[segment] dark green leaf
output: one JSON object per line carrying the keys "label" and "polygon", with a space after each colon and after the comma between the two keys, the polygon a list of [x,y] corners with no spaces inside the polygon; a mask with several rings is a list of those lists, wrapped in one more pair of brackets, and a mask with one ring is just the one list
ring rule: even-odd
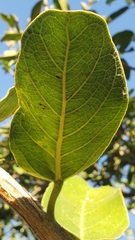
{"label": "dark green leaf", "polygon": [[113,2],[117,0],[107,0],[106,3],[107,4],[111,4]]}
{"label": "dark green leaf", "polygon": [[126,53],[129,52],[133,52],[135,50],[133,49],[135,48],[131,47],[125,51]]}
{"label": "dark green leaf", "polygon": [[48,10],[41,14],[29,26],[24,33],[22,39],[22,47],[16,70],[16,88],[20,106],[13,119],[11,126],[10,138],[12,151],[19,165],[33,175],[51,180],[65,179],[83,170],[94,163],[103,152],[110,142],[118,128],[126,111],[128,101],[127,96],[127,90],[122,65],[108,30],[107,24],[103,18],[93,13],[85,11],[68,11]]}
{"label": "dark green leaf", "polygon": [[125,59],[121,59],[124,70],[126,78],[127,79],[131,78],[130,77],[130,66],[129,68],[127,61],[126,63]]}
{"label": "dark green leaf", "polygon": [[70,10],[69,5],[67,0],[54,0],[54,4],[56,8],[56,9],[65,10]]}
{"label": "dark green leaf", "polygon": [[132,39],[134,35],[134,33],[132,31],[126,30],[125,31],[119,32],[113,36],[113,40],[115,45],[117,46],[119,51],[121,52],[119,53],[123,53],[132,40]]}
{"label": "dark green leaf", "polygon": [[124,7],[119,10],[115,12],[114,13],[107,17],[107,19],[106,19],[108,23],[109,23],[116,18],[129,9],[127,8],[129,7]]}
{"label": "dark green leaf", "polygon": [[2,37],[1,41],[13,41],[11,40],[16,41],[20,40],[21,36],[21,33],[7,33]]}
{"label": "dark green leaf", "polygon": [[8,92],[6,96],[1,100],[0,101],[0,121],[3,121],[4,120],[13,114],[15,114],[13,113],[17,110],[18,106],[18,101],[16,91],[14,87],[12,87]]}
{"label": "dark green leaf", "polygon": [[133,181],[134,184],[135,176],[135,167],[133,166],[131,166],[129,170],[127,178],[128,178],[129,183],[130,185]]}
{"label": "dark green leaf", "polygon": [[34,18],[35,20],[35,16],[36,18],[40,13],[43,2],[42,0],[40,1],[38,1],[34,6],[32,9],[31,14],[31,22]]}

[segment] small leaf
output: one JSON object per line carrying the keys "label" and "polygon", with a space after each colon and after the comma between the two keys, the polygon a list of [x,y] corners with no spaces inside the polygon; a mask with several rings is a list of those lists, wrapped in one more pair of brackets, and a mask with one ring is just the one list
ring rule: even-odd
{"label": "small leaf", "polygon": [[129,9],[129,7],[124,7],[119,10],[115,12],[114,13],[107,17],[106,21],[109,23],[113,20],[118,17],[123,13]]}
{"label": "small leaf", "polygon": [[131,4],[134,0],[126,0],[127,4]]}
{"label": "small leaf", "polygon": [[[64,185],[57,200],[55,208],[55,216],[57,221],[61,225],[67,230],[76,236],[81,240],[92,240],[115,239],[119,238],[128,226],[129,224],[128,216],[126,206],[125,206],[123,197],[121,193],[120,189],[107,186],[98,188],[93,188],[88,185],[86,181],[77,176],[75,176],[65,181]],[[43,197],[42,201],[42,205],[45,211],[47,207],[48,202],[53,186],[52,182],[47,189]]]}
{"label": "small leaf", "polygon": [[129,68],[127,61],[126,63],[125,59],[121,59],[121,60],[124,70],[127,81],[130,77],[130,70],[131,72],[130,66]]}
{"label": "small leaf", "polygon": [[125,31],[119,32],[113,36],[113,40],[116,46],[120,47],[119,48],[120,53],[123,53],[124,51],[130,43],[131,42],[134,35],[134,33],[132,31],[126,30]]}
{"label": "small leaf", "polygon": [[19,53],[13,50],[6,50],[5,52],[4,50],[4,55],[1,55],[0,57],[0,61],[7,61],[7,62],[12,60],[16,60],[18,56]]}
{"label": "small leaf", "polygon": [[0,121],[3,121],[4,120],[13,114],[14,114],[18,107],[18,101],[16,91],[14,87],[12,87],[7,93],[7,94],[4,98],[0,100]]}
{"label": "small leaf", "polygon": [[131,166],[128,172],[128,175],[127,176],[129,184],[133,181],[134,181],[135,177],[135,167],[133,166]]}
{"label": "small leaf", "polygon": [[70,10],[69,5],[67,0],[54,0],[54,4],[56,8],[56,9],[65,10]]}
{"label": "small leaf", "polygon": [[120,124],[127,108],[128,100],[128,96],[125,78],[122,65],[115,47],[109,34],[107,24],[103,18],[91,12],[83,11],[68,11],[48,10],[39,15],[28,27],[25,31],[22,37],[21,51],[16,69],[15,84],[20,107],[16,113],[11,124],[10,139],[11,149],[18,164],[32,175],[50,180],[63,180],[82,171],[91,165],[98,159],[109,144]]}
{"label": "small leaf", "polygon": [[40,13],[43,2],[42,0],[40,1],[38,1],[34,6],[32,9],[31,14],[31,21],[37,17]]}
{"label": "small leaf", "polygon": [[1,41],[13,41],[11,40],[16,41],[20,40],[21,36],[21,33],[7,33],[2,37]]}
{"label": "small leaf", "polygon": [[11,28],[15,27],[16,27],[16,28],[19,32],[19,26],[17,17],[14,15],[8,15],[1,13],[0,14],[0,15],[3,20],[4,21],[8,23],[10,27],[13,27]]}
{"label": "small leaf", "polygon": [[107,4],[111,4],[113,2],[117,0],[107,0],[106,3]]}

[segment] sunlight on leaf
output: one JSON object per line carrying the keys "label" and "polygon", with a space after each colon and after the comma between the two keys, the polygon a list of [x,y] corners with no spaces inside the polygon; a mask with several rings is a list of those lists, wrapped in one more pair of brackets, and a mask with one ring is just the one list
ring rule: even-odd
{"label": "sunlight on leaf", "polygon": [[18,63],[16,69],[15,85],[19,102],[20,109],[16,112],[11,125],[10,140],[11,149],[18,164],[22,167],[29,173],[35,176],[51,180],[63,180],[83,170],[94,163],[101,155],[110,142],[118,128],[126,111],[128,100],[125,78],[121,62],[108,30],[107,24],[103,18],[91,12],[79,11],[68,11],[48,10],[38,16],[28,27],[23,34],[21,51]]}
{"label": "sunlight on leaf", "polygon": [[20,40],[21,36],[21,33],[6,33],[1,39],[1,41],[12,41],[12,40],[16,41]]}
{"label": "sunlight on leaf", "polygon": [[18,101],[16,91],[14,87],[12,87],[7,93],[7,94],[4,98],[0,100],[0,121],[3,121],[4,120],[13,114],[15,114],[13,113],[17,110],[18,106]]}
{"label": "sunlight on leaf", "polygon": [[[65,181],[64,185],[56,203],[55,212],[56,219],[62,226],[73,234],[77,236],[81,240],[91,240],[116,239],[121,236],[129,224],[128,216],[126,208],[123,197],[121,193],[120,189],[107,186],[101,187],[96,189],[89,186],[86,181],[77,176],[75,176]],[[42,205],[45,211],[47,206],[48,200],[53,186],[52,182],[47,189],[43,197],[42,201]]]}

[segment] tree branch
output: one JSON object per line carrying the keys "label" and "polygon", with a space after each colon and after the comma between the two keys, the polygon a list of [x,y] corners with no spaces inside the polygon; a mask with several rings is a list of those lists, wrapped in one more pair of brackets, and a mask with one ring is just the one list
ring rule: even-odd
{"label": "tree branch", "polygon": [[4,199],[27,223],[33,231],[37,237],[41,240],[70,240],[72,239],[70,235],[61,227],[55,222],[50,222],[48,218],[47,219],[47,214],[43,211],[41,207],[38,203],[36,199],[33,198],[31,194],[30,194],[18,183],[7,173],[4,169],[0,168],[0,197]]}

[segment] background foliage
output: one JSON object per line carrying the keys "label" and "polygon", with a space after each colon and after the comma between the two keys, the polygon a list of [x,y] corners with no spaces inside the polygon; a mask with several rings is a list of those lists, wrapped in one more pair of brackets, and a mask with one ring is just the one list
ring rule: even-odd
{"label": "background foliage", "polygon": [[[96,187],[104,185],[119,186],[121,188],[127,204],[128,209],[133,212],[135,207],[135,133],[135,104],[134,89],[130,89],[130,101],[127,113],[116,135],[102,157],[92,166],[84,172],[80,173],[85,180],[89,180],[91,185]],[[1,127],[0,132],[0,163],[4,169],[8,172],[23,186],[41,201],[42,195],[48,184],[46,181],[42,181],[27,174],[20,168],[16,164],[10,151],[9,150],[8,143],[9,127]],[[8,50],[4,54],[0,56],[0,62],[5,72],[14,75],[14,70],[20,46],[20,39],[22,32],[19,26],[19,21],[13,14],[9,15],[0,12],[1,20],[8,24],[8,28],[1,38],[8,46]],[[30,230],[18,215],[11,210],[7,204],[0,199],[0,239],[35,239]],[[130,26],[129,25],[129,30],[125,29],[116,33],[112,38],[119,52],[127,80],[130,81],[132,71],[135,71],[135,66],[130,66],[126,58],[126,54],[134,51],[134,47],[135,35]],[[121,9],[119,9],[108,16],[104,16],[109,25],[114,20],[119,21],[118,17],[122,17],[126,11],[131,11],[131,8],[135,8],[135,3],[131,0],[125,0],[125,4],[121,5]],[[29,22],[35,18],[40,12],[48,7],[46,1],[37,1],[36,5],[32,7]],[[70,7],[66,0],[62,1],[54,0],[54,7],[60,9],[69,9]],[[97,3],[93,6],[90,0],[87,2],[81,2],[82,9],[89,11],[96,11],[96,7]],[[108,0],[105,4],[112,4],[117,0]],[[127,233],[131,237],[133,232],[129,231]],[[128,235],[125,235],[127,240]]]}

